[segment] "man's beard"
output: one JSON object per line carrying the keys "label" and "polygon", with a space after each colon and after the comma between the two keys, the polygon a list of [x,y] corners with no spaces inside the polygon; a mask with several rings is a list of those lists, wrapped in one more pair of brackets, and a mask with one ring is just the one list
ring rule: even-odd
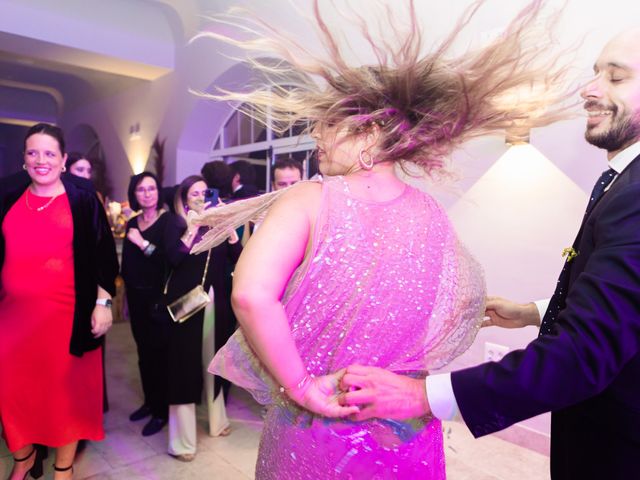
{"label": "man's beard", "polygon": [[636,115],[630,115],[618,121],[615,120],[619,110],[615,107],[612,112],[612,125],[606,132],[597,134],[591,132],[588,128],[585,134],[585,139],[592,145],[610,152],[618,151],[640,139],[640,118]]}

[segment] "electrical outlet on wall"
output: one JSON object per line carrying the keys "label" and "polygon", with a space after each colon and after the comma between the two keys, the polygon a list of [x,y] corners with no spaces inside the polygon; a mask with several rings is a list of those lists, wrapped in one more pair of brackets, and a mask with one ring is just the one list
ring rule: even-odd
{"label": "electrical outlet on wall", "polygon": [[502,359],[509,351],[509,347],[502,345],[497,344],[490,342],[485,342],[484,351],[484,361],[498,361]]}

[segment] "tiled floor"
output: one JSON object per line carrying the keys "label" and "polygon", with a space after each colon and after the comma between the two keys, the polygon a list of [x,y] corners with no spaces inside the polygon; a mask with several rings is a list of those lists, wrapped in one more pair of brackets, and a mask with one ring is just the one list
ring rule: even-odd
{"label": "tiled floor", "polygon": [[[185,464],[166,455],[167,430],[150,437],[141,437],[140,432],[144,422],[130,423],[127,415],[141,403],[141,393],[138,380],[135,349],[127,323],[115,324],[109,335],[107,355],[109,396],[111,409],[105,416],[106,440],[89,444],[77,460],[75,468],[75,479],[107,480],[193,480],[197,479],[238,480],[252,479],[261,428],[259,408],[246,393],[238,389],[232,389],[227,412],[232,420],[233,433],[228,437],[210,437],[207,433],[207,414],[204,407],[198,409],[198,455],[192,463]],[[490,436],[475,441],[463,424],[447,423],[444,428],[448,478],[452,480],[540,480],[548,478],[548,457]],[[0,479],[6,478],[11,467],[10,456],[3,441],[0,450]],[[46,480],[52,478],[51,458],[47,465]]]}

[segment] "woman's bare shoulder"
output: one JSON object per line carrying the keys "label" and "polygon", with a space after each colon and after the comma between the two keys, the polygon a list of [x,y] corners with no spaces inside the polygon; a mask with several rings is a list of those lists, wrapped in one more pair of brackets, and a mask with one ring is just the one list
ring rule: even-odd
{"label": "woman's bare shoulder", "polygon": [[269,224],[274,223],[279,225],[279,228],[294,228],[300,225],[308,225],[314,223],[320,208],[322,191],[322,183],[306,181],[300,182],[290,187],[280,195],[271,207],[265,219],[265,223]]}
{"label": "woman's bare shoulder", "polygon": [[322,183],[315,181],[304,181],[296,183],[285,192],[281,196],[276,203],[284,207],[297,209],[310,207],[314,209],[319,203],[321,199],[322,187]]}

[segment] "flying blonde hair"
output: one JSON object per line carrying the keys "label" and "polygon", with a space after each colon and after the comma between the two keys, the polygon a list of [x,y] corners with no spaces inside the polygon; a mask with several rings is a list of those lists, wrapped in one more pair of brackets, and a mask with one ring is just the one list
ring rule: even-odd
{"label": "flying blonde hair", "polygon": [[376,65],[350,66],[345,59],[344,46],[322,16],[319,0],[313,0],[313,15],[306,18],[320,37],[324,51],[318,55],[277,27],[239,8],[212,19],[239,34],[239,38],[211,31],[199,33],[194,39],[208,37],[236,46],[250,54],[245,58],[261,80],[261,84],[246,91],[233,91],[217,88],[215,93],[202,95],[220,101],[238,102],[240,110],[280,133],[300,124],[338,125],[354,133],[363,132],[373,124],[379,126],[381,139],[375,161],[413,162],[429,173],[443,169],[446,160],[453,149],[474,137],[503,132],[514,127],[523,130],[546,125],[568,116],[567,100],[576,92],[569,85],[569,68],[563,60],[565,53],[550,54],[554,47],[551,33],[558,15],[544,18],[541,13],[545,0],[531,0],[507,26],[503,33],[486,45],[456,56],[450,55],[454,43],[486,0],[477,0],[469,6],[448,36],[430,52],[423,53],[423,33],[418,21],[413,0],[406,0],[408,25],[398,26],[389,2],[385,7],[385,24],[397,41],[393,46],[388,41],[374,39],[372,22],[352,10],[344,15],[355,25],[377,59]]}

